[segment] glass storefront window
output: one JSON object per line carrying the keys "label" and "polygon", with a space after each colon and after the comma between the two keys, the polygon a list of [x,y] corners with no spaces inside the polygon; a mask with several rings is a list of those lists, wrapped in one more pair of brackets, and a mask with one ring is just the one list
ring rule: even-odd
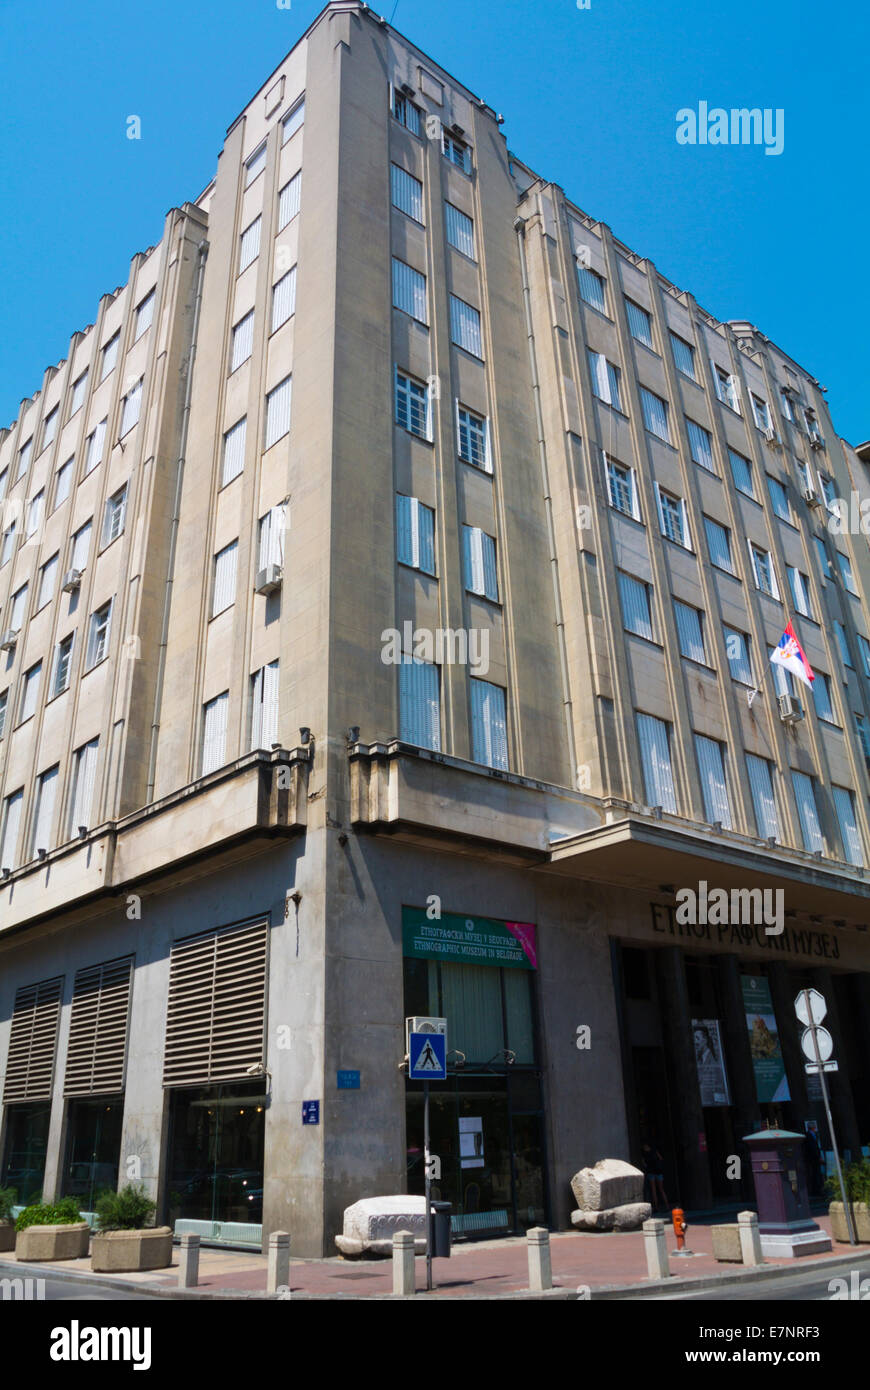
{"label": "glass storefront window", "polygon": [[169,1213],[171,1222],[179,1218],[219,1222],[261,1224],[262,1217],[266,1096],[262,1092],[263,1080],[173,1091],[171,1099],[171,1132],[168,1171]]}
{"label": "glass storefront window", "polygon": [[41,1201],[51,1108],[50,1101],[10,1105],[7,1109],[7,1130],[0,1187],[10,1188],[15,1191],[17,1204],[24,1206]]}
{"label": "glass storefront window", "polygon": [[94,1212],[97,1197],[106,1190],[117,1190],[118,1182],[123,1111],[123,1097],[101,1097],[70,1100],[67,1121],[67,1160],[63,1174],[61,1195],[75,1197],[83,1211]]}

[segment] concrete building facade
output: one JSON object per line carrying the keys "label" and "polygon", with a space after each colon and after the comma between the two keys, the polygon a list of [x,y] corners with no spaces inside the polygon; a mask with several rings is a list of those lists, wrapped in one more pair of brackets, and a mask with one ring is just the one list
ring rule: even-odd
{"label": "concrete building facade", "polygon": [[[508,150],[496,113],[364,5],[330,3],[228,130],[213,183],[166,218],[164,231],[0,438],[0,1077],[0,1182],[27,1197],[73,1192],[89,1210],[99,1188],[141,1178],[175,1228],[242,1245],[287,1228],[296,1254],[330,1253],[347,1204],[422,1185],[420,1088],[402,1073],[406,1016],[447,1017],[451,1072],[434,1100],[433,1138],[458,1236],[568,1224],[571,1174],[604,1155],[640,1159],[644,1141],[662,1149],[668,1193],[695,1208],[752,1195],[726,1161],[764,1119],[819,1124],[820,1100],[803,1068],[792,997],[810,983],[826,994],[841,1067],[831,1085],[840,1141],[855,1155],[870,1139],[870,908],[866,876],[870,691],[870,571],[866,534],[848,526],[848,498],[868,495],[858,454],[837,437],[819,383],[749,322],[720,323]],[[768,658],[790,620],[816,676],[813,691],[777,679]],[[731,895],[724,918],[707,907],[715,888]]]}

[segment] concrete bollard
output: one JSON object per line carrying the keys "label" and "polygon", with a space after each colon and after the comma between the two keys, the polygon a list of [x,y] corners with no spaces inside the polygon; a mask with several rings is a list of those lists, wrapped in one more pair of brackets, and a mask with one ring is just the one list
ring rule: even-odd
{"label": "concrete bollard", "polygon": [[550,1290],[553,1286],[549,1230],[541,1226],[527,1230],[527,1243],[529,1278],[528,1286],[531,1291],[537,1292]]}
{"label": "concrete bollard", "polygon": [[269,1235],[267,1256],[268,1260],[267,1269],[267,1293],[274,1294],[280,1288],[289,1289],[290,1279],[290,1234],[280,1231],[275,1231]]}
{"label": "concrete bollard", "polygon": [[414,1235],[407,1231],[398,1231],[393,1235],[393,1295],[414,1295],[416,1291],[415,1266],[415,1244]]}
{"label": "concrete bollard", "polygon": [[181,1238],[178,1283],[179,1288],[189,1288],[196,1287],[198,1283],[200,1240],[199,1234],[191,1233],[182,1233]]}
{"label": "concrete bollard", "polygon": [[669,1260],[664,1222],[656,1219],[649,1219],[643,1223],[644,1241],[647,1265],[647,1278],[652,1279],[665,1279],[670,1277]]}
{"label": "concrete bollard", "polygon": [[757,1212],[745,1211],[738,1214],[738,1223],[741,1251],[743,1264],[747,1266],[757,1266],[764,1263],[762,1251]]}

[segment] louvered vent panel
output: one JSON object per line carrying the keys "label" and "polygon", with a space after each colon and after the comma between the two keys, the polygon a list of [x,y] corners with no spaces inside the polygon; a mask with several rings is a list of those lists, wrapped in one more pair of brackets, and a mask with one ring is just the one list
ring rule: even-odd
{"label": "louvered vent panel", "polygon": [[132,957],[125,957],[81,970],[75,975],[65,1079],[65,1096],[116,1094],[124,1089],[124,1081],[132,968]]}
{"label": "louvered vent panel", "polygon": [[54,1064],[61,1002],[63,978],[59,977],[17,990],[14,1006],[3,1098],[5,1103],[51,1099]]}
{"label": "louvered vent panel", "polygon": [[168,1086],[203,1084],[243,1078],[249,1068],[264,1061],[267,923],[257,923],[178,943],[171,952],[169,999],[163,1085]]}

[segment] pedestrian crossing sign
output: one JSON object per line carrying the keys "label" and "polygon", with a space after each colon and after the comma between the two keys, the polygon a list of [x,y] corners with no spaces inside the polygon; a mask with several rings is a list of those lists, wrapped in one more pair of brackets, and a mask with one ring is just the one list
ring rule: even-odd
{"label": "pedestrian crossing sign", "polygon": [[446,1060],[446,1035],[434,1033],[410,1033],[409,1038],[409,1079],[444,1081],[447,1075]]}

